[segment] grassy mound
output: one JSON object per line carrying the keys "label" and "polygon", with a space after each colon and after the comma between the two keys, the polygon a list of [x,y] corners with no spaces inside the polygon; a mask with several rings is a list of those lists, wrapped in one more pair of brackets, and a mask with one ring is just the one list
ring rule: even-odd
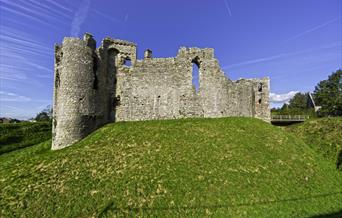
{"label": "grassy mound", "polygon": [[50,142],[44,143],[0,156],[0,216],[19,216],[24,214],[28,217],[77,217],[150,216],[166,217],[183,216],[201,216],[270,217],[288,216],[295,217],[332,213],[342,209],[342,176],[333,167],[302,142],[282,129],[253,118],[224,118],[220,119],[195,119],[139,122],[123,122],[108,125],[98,130],[82,141],[68,148],[58,151],[49,151]]}
{"label": "grassy mound", "polygon": [[34,123],[25,122],[21,123],[0,124],[0,155],[5,153],[26,147],[34,145],[47,140],[51,138],[51,123],[47,122],[40,122]]}
{"label": "grassy mound", "polygon": [[[342,160],[338,160],[342,158],[342,117],[337,117],[333,118],[325,118],[309,120],[303,123],[297,125],[293,125],[286,128],[286,129],[294,134],[298,137],[304,140],[305,143],[311,147],[316,151],[321,154],[324,158],[337,165],[342,164]],[[342,166],[339,167],[342,169]]]}

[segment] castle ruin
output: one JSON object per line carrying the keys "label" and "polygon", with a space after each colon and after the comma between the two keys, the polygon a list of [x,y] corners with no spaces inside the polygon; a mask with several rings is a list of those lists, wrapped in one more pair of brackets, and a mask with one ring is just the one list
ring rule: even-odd
{"label": "castle ruin", "polygon": [[[180,47],[176,57],[168,58],[153,58],[151,50],[146,50],[142,60],[137,60],[137,45],[131,42],[115,39],[105,38],[97,49],[96,42],[90,34],[85,34],[83,39],[67,37],[63,41],[62,45],[55,45],[54,97],[53,110],[53,131],[52,150],[59,149],[69,146],[83,138],[96,129],[109,122],[163,119],[174,119],[194,117],[224,117],[237,116],[254,117],[269,121],[270,117],[269,102],[269,78],[255,79],[243,79],[234,82],[226,77],[220,67],[218,61],[214,56],[214,50],[210,48],[190,48]],[[193,63],[199,67],[199,87],[197,91],[193,84]]]}

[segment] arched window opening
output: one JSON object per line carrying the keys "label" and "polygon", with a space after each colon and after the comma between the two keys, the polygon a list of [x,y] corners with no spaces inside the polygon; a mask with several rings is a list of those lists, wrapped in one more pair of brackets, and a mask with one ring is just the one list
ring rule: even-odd
{"label": "arched window opening", "polygon": [[126,57],[123,62],[123,65],[129,67],[133,66],[132,65],[131,59],[127,57]]}
{"label": "arched window opening", "polygon": [[200,66],[199,59],[197,56],[196,58],[192,60],[192,84],[196,91],[196,94],[199,90],[200,85],[199,78],[199,72]]}
{"label": "arched window opening", "polygon": [[262,100],[261,101],[261,97],[258,101],[259,104],[261,104]]}
{"label": "arched window opening", "polygon": [[261,92],[262,92],[263,86],[262,82],[261,84],[260,82],[258,86],[258,91]]}

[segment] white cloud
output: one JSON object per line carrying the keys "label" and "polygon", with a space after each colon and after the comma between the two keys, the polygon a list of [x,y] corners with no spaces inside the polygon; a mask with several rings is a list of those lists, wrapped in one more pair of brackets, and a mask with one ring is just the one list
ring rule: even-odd
{"label": "white cloud", "polygon": [[22,4],[26,6],[26,7],[30,7],[35,10],[42,12],[44,11],[46,13],[52,16],[54,15],[57,17],[63,17],[68,19],[72,19],[72,16],[69,14],[73,13],[71,9],[67,9],[67,13],[66,13],[62,10],[57,9],[54,5],[48,4],[48,1],[30,0],[19,0],[21,1],[20,4]]}
{"label": "white cloud", "polygon": [[284,103],[289,101],[295,94],[299,92],[300,91],[290,91],[290,92],[282,94],[270,93],[269,98],[270,96],[270,102],[275,103]]}
{"label": "white cloud", "polygon": [[54,16],[51,16],[51,13],[50,13],[45,10],[39,9],[40,8],[35,8],[33,4],[24,5],[28,2],[24,2],[24,4],[22,2],[16,3],[13,1],[7,1],[6,4],[18,10],[19,11],[25,12],[25,14],[34,16],[37,18],[43,17],[46,19],[52,19],[58,22],[64,23],[65,22],[60,22],[62,21]]}
{"label": "white cloud", "polygon": [[63,5],[58,3],[58,1],[49,0],[45,0],[48,2],[54,5],[54,6],[59,7],[59,8],[69,12],[73,12],[72,11],[71,9],[66,7]]}
{"label": "white cloud", "polygon": [[2,104],[0,108],[0,117],[4,117],[13,118],[21,120],[26,120],[36,116],[36,114],[42,110],[42,109],[46,108],[46,103],[45,105],[38,108],[36,103],[30,104],[32,103],[26,103],[31,105],[29,106],[31,107],[25,107],[22,105],[15,106],[11,105]]}
{"label": "white cloud", "polygon": [[31,98],[24,96],[19,95],[14,93],[8,92],[0,91],[0,101],[7,102],[26,102],[31,101]]}
{"label": "white cloud", "polygon": [[1,10],[4,10],[8,12],[22,17],[26,17],[27,18],[38,22],[44,24],[48,26],[51,26],[51,23],[46,22],[45,19],[40,18],[35,16],[28,13],[20,12],[22,11],[17,10],[7,7],[6,7],[3,5],[1,5]]}
{"label": "white cloud", "polygon": [[87,16],[89,10],[90,4],[90,0],[83,0],[80,6],[78,11],[76,11],[76,12],[71,25],[71,36],[78,36],[80,32],[81,26],[85,20]]}

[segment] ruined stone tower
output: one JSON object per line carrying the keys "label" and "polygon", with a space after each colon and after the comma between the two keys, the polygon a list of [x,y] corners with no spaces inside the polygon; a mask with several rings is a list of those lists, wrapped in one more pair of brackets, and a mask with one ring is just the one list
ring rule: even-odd
{"label": "ruined stone tower", "polygon": [[[78,38],[64,38],[62,45],[55,45],[55,69],[53,135],[52,149],[61,149],[74,143],[83,138],[91,132],[109,122],[161,119],[172,119],[192,117],[222,117],[237,116],[256,117],[268,121],[270,117],[269,102],[269,78],[255,79],[243,79],[236,81],[229,80],[221,69],[217,60],[214,56],[214,50],[210,48],[180,48],[176,57],[168,58],[152,58],[152,50],[146,50],[142,60],[137,60],[136,49],[136,44],[122,40],[105,38],[97,49],[96,42],[90,34],[85,34],[83,40]],[[199,67],[198,90],[196,90],[192,82],[194,64]]]}

